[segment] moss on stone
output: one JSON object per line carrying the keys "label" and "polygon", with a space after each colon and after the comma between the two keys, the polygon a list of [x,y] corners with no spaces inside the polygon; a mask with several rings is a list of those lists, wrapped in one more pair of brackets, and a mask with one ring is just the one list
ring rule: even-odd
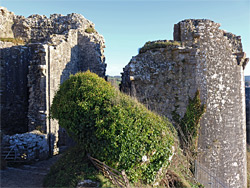
{"label": "moss on stone", "polygon": [[87,27],[89,28],[85,29],[85,32],[91,34],[92,33],[96,33],[96,30],[92,27]]}

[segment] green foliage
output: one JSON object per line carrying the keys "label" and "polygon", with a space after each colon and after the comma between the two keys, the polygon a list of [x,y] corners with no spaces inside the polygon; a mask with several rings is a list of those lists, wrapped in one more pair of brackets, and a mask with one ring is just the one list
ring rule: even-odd
{"label": "green foliage", "polygon": [[[66,129],[87,153],[110,166],[119,170],[125,170],[131,182],[136,182],[139,180],[145,183],[150,183],[154,182],[156,175],[160,168],[165,167],[169,164],[168,159],[172,153],[171,148],[173,144],[173,138],[172,133],[169,128],[172,126],[166,118],[163,118],[156,114],[151,112],[145,107],[126,95],[121,93],[103,79],[88,71],[85,73],[79,73],[71,77],[61,85],[59,90],[55,95],[51,109],[52,117],[59,120],[59,124]],[[147,157],[148,161],[142,161],[143,156]]]}
{"label": "green foliage", "polygon": [[[200,183],[199,183],[194,179],[193,174],[190,169],[190,162],[187,156],[182,154],[184,153],[182,151],[178,146],[179,146],[179,142],[177,139],[175,142],[175,148],[176,148],[174,157],[173,158],[170,165],[167,170],[166,176],[163,179],[161,183],[162,184],[166,187],[177,187],[196,188],[201,187]],[[178,137],[175,138],[178,139]]]}
{"label": "green foliage", "polygon": [[107,179],[103,177],[101,173],[97,170],[86,156],[85,150],[78,146],[77,146],[64,153],[63,155],[51,168],[49,173],[46,176],[43,183],[44,183],[44,187],[76,187],[77,183],[80,181],[89,179],[90,180],[97,182],[99,182],[101,187],[110,187],[111,183]]}
{"label": "green foliage", "polygon": [[139,53],[142,54],[140,53],[144,53],[148,50],[150,50],[160,48],[165,48],[169,46],[179,46],[181,45],[180,42],[176,41],[156,41],[152,42],[150,41],[146,43],[145,44],[141,49],[140,47]]}
{"label": "green foliage", "polygon": [[88,34],[95,33],[96,33],[96,30],[92,27],[91,26],[89,27],[86,29],[85,28],[85,32],[90,33]]}
{"label": "green foliage", "polygon": [[201,104],[200,95],[200,93],[198,89],[197,91],[194,98],[193,99],[189,98],[189,103],[187,107],[186,112],[183,118],[181,118],[177,112],[173,110],[172,116],[177,126],[177,129],[179,133],[182,144],[188,150],[193,150],[196,148],[196,144],[198,135],[199,127],[199,123],[202,116],[205,113],[206,107],[204,104]]}
{"label": "green foliage", "polygon": [[11,42],[15,44],[16,45],[22,44],[21,45],[25,44],[25,43],[22,39],[18,38],[0,38],[0,41],[7,42]]}

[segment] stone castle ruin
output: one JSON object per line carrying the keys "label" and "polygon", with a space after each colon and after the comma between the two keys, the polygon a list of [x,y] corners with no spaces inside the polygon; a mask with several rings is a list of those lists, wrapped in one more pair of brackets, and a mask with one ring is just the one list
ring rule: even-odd
{"label": "stone castle ruin", "polygon": [[[249,59],[243,51],[240,37],[219,29],[220,25],[210,20],[184,20],[174,26],[174,41],[160,41],[148,42],[124,69],[122,77],[121,90],[135,97],[149,108],[173,120],[171,115],[174,110],[182,117],[185,113],[189,97],[193,98],[198,89],[201,94],[201,99],[207,108],[201,122],[201,127],[199,139],[199,150],[198,161],[229,187],[246,187],[247,178],[246,163],[246,119],[245,96],[243,71]],[[93,23],[78,14],[70,14],[66,16],[54,14],[47,18],[46,16],[32,15],[27,18],[15,14],[0,6],[0,41],[1,99],[1,129],[5,134],[13,135],[8,138],[11,145],[24,150],[28,142],[32,145],[28,148],[34,158],[37,154],[37,150],[41,150],[43,157],[47,150],[46,141],[51,154],[58,152],[58,146],[67,144],[67,136],[64,130],[60,128],[57,122],[48,118],[50,114],[50,106],[56,91],[61,83],[77,72],[89,70],[104,78],[106,69],[105,58],[103,54],[105,46],[103,37],[95,31]],[[198,181],[205,179],[198,175]],[[43,134],[37,133],[37,129]],[[17,133],[26,133],[15,135]]]}
{"label": "stone castle ruin", "polygon": [[[15,15],[1,6],[0,11],[0,47],[1,75],[1,129],[6,134],[23,133],[28,131],[39,130],[43,133],[48,135],[48,139],[51,146],[51,152],[57,153],[58,144],[64,145],[67,142],[65,130],[60,129],[57,122],[48,118],[50,113],[49,108],[51,104],[55,93],[63,81],[69,78],[70,74],[75,74],[76,72],[90,70],[104,78],[106,69],[105,58],[103,54],[104,50],[104,38],[94,30],[94,24],[79,14],[70,14],[66,16],[58,14],[54,14],[47,18],[46,16],[32,15],[27,18]],[[15,39],[18,39],[20,44],[15,44]]]}
{"label": "stone castle ruin", "polygon": [[[198,162],[203,165],[212,173],[230,187],[246,187],[247,183],[246,148],[246,117],[244,81],[244,68],[249,60],[243,51],[240,37],[219,29],[220,24],[214,22],[209,20],[193,20],[189,19],[180,22],[174,26],[174,41],[156,41],[146,43],[137,56],[133,57],[129,63],[124,69],[122,76],[121,90],[133,96],[153,110],[168,117],[172,121],[172,112],[176,111],[182,118],[185,113],[189,99],[194,97],[197,90],[201,92],[201,100],[206,106],[206,112],[203,116],[201,122],[201,127],[198,145]],[[168,44],[163,47],[155,48],[162,43]],[[198,177],[198,180],[202,181],[203,177]]]}

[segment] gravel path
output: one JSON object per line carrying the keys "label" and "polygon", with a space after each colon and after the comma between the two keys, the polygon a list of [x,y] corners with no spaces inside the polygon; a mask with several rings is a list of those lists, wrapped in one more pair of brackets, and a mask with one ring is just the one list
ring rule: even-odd
{"label": "gravel path", "polygon": [[45,176],[49,171],[50,167],[58,160],[61,155],[57,155],[47,160],[37,162],[33,164],[29,165],[23,165],[19,167],[9,167],[4,170],[1,170],[1,182],[0,187],[9,187],[13,188],[18,187],[32,187],[34,188],[43,187],[43,180]]}

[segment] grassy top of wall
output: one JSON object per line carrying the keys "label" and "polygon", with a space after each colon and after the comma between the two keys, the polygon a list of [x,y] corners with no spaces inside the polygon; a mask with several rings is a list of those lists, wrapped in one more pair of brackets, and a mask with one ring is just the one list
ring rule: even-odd
{"label": "grassy top of wall", "polygon": [[181,46],[181,43],[177,41],[163,40],[159,40],[157,41],[152,41],[154,42],[149,41],[145,43],[143,47],[139,49],[139,54],[144,53],[149,50],[160,48],[164,48],[171,47]]}
{"label": "grassy top of wall", "polygon": [[22,39],[18,38],[0,38],[0,41],[5,42],[11,42],[15,44],[16,45],[24,45],[25,43]]}

